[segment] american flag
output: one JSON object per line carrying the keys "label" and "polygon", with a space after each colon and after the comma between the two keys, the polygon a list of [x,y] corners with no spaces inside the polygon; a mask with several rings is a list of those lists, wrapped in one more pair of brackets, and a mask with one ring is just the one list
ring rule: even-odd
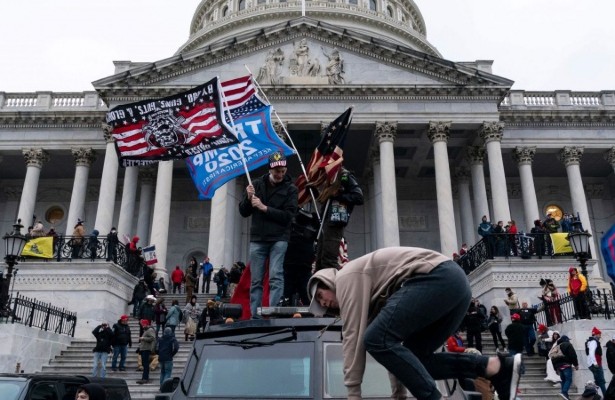
{"label": "american flag", "polygon": [[[230,112],[233,120],[254,112],[267,105],[258,95],[256,92],[252,77],[251,75],[245,76],[221,82],[223,94],[223,101]],[[230,124],[229,114],[225,112],[226,121]]]}
{"label": "american flag", "polygon": [[352,119],[352,106],[343,113],[327,126],[323,133],[320,143],[314,151],[312,155],[306,171],[307,177],[304,175],[299,176],[295,183],[299,191],[298,198],[298,203],[300,207],[306,204],[310,199],[310,195],[307,188],[308,185],[322,190],[325,187],[334,182],[342,166],[343,160],[343,147],[346,135]]}
{"label": "american flag", "polygon": [[209,150],[228,146],[238,141],[222,118],[221,91],[218,77],[208,82],[182,93],[159,99],[152,99],[118,106],[108,111],[106,121],[112,128],[112,133],[119,156],[123,166],[148,164],[163,160],[180,159]]}

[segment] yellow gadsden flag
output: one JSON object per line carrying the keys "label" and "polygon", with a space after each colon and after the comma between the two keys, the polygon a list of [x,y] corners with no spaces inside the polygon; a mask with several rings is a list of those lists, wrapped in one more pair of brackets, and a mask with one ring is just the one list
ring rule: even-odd
{"label": "yellow gadsden flag", "polygon": [[53,237],[40,237],[29,240],[25,245],[21,255],[24,256],[44,258],[53,258]]}
{"label": "yellow gadsden flag", "polygon": [[554,254],[572,254],[573,250],[570,243],[568,239],[568,233],[551,233],[550,236],[552,241]]}

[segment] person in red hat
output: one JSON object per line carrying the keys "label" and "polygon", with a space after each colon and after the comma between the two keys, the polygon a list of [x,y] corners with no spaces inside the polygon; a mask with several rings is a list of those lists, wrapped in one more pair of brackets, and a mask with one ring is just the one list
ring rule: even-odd
{"label": "person in red hat", "polygon": [[120,356],[119,369],[121,372],[126,371],[125,365],[127,354],[127,348],[132,347],[131,332],[130,328],[128,324],[129,316],[127,315],[122,315],[116,324],[114,324],[112,329],[113,333],[112,345],[113,349],[112,365],[111,366],[112,371],[117,371],[117,361],[118,355]]}
{"label": "person in red hat", "polygon": [[509,354],[512,356],[519,353],[520,355],[523,351],[525,340],[525,329],[521,321],[521,316],[517,313],[513,313],[511,316],[512,323],[506,327],[505,332],[508,339],[508,346]]}
{"label": "person in red hat", "polygon": [[156,334],[154,328],[151,327],[150,321],[146,319],[141,319],[140,323],[144,331],[142,336],[139,338],[140,342],[139,347],[139,352],[142,360],[143,370],[142,376],[141,380],[136,381],[137,384],[146,384],[150,382],[149,378],[150,364],[150,355],[155,351],[156,339]]}
{"label": "person in red hat", "polygon": [[585,350],[587,357],[587,364],[588,368],[592,373],[594,378],[595,384],[599,386],[602,392],[602,396],[606,398],[606,383],[604,375],[604,371],[602,365],[602,348],[600,343],[601,335],[601,330],[594,326],[590,336],[585,343]]}
{"label": "person in red hat", "polygon": [[586,292],[588,288],[586,277],[579,273],[578,269],[574,267],[569,267],[568,292],[573,298],[573,302],[576,315],[576,319],[589,319],[589,310],[587,304]]}

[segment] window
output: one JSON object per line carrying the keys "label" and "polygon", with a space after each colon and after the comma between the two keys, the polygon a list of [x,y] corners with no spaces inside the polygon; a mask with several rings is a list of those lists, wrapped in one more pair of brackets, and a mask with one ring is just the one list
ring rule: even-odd
{"label": "window", "polygon": [[376,11],[377,9],[377,5],[376,0],[369,0],[369,9],[373,11]]}
{"label": "window", "polygon": [[246,0],[239,0],[239,10],[244,10],[246,7]]}
{"label": "window", "polygon": [[226,17],[228,14],[228,10],[229,12],[228,6],[225,6],[222,10],[222,17]]}
{"label": "window", "polygon": [[358,0],[348,0],[348,3],[353,5],[357,5],[358,4]]}
{"label": "window", "polygon": [[51,206],[45,213],[45,220],[49,223],[53,225],[55,225],[59,223],[64,218],[65,214],[64,210],[58,206]]}
{"label": "window", "polygon": [[203,396],[241,398],[248,397],[277,398],[283,399],[312,397],[311,392],[312,363],[314,351],[314,343],[295,342],[293,343],[278,343],[272,346],[263,346],[244,349],[238,346],[220,345],[203,347],[202,362],[198,367],[190,389],[190,396],[199,397]]}
{"label": "window", "polygon": [[37,383],[32,390],[30,394],[30,400],[58,400],[57,390],[56,392],[55,384],[43,382],[44,383]]}
{"label": "window", "polygon": [[387,15],[392,18],[393,16],[393,10],[391,6],[387,6]]}
{"label": "window", "polygon": [[[326,343],[324,346],[324,397],[338,397],[345,398],[348,393],[344,385],[343,366],[343,352],[341,343]],[[362,390],[363,397],[378,397],[389,398],[391,391],[388,373],[385,368],[374,360],[371,355],[367,354],[365,372],[363,377]]]}
{"label": "window", "polygon": [[4,400],[17,400],[20,393],[26,383],[25,381],[12,381],[4,380],[0,382],[0,397]]}

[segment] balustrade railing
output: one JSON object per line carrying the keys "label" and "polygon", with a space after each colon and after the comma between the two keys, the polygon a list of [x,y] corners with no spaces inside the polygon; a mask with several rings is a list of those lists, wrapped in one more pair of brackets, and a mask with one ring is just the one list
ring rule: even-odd
{"label": "balustrade railing", "polygon": [[10,300],[10,315],[6,318],[7,322],[14,323],[20,323],[30,327],[37,328],[47,331],[68,335],[74,337],[77,317],[76,313],[51,305],[51,303],[44,303],[37,300],[28,298],[17,293],[16,297]]}
{"label": "balustrade railing", "polygon": [[534,306],[537,310],[536,317],[537,323],[541,323],[549,326],[573,320],[598,318],[611,319],[614,315],[615,306],[614,302],[613,291],[605,289],[598,289],[594,290],[588,290],[583,294],[581,294],[576,297],[566,293],[551,301],[545,301]]}
{"label": "balustrade railing", "polygon": [[[91,237],[59,236],[53,236],[53,259],[59,262],[71,262],[74,260],[103,260],[116,263],[134,276],[141,276],[144,263],[143,259],[140,254],[132,254],[123,243],[110,243],[107,237],[99,237],[95,244]],[[25,257],[23,261],[34,260],[40,261],[40,258],[29,258]]]}

